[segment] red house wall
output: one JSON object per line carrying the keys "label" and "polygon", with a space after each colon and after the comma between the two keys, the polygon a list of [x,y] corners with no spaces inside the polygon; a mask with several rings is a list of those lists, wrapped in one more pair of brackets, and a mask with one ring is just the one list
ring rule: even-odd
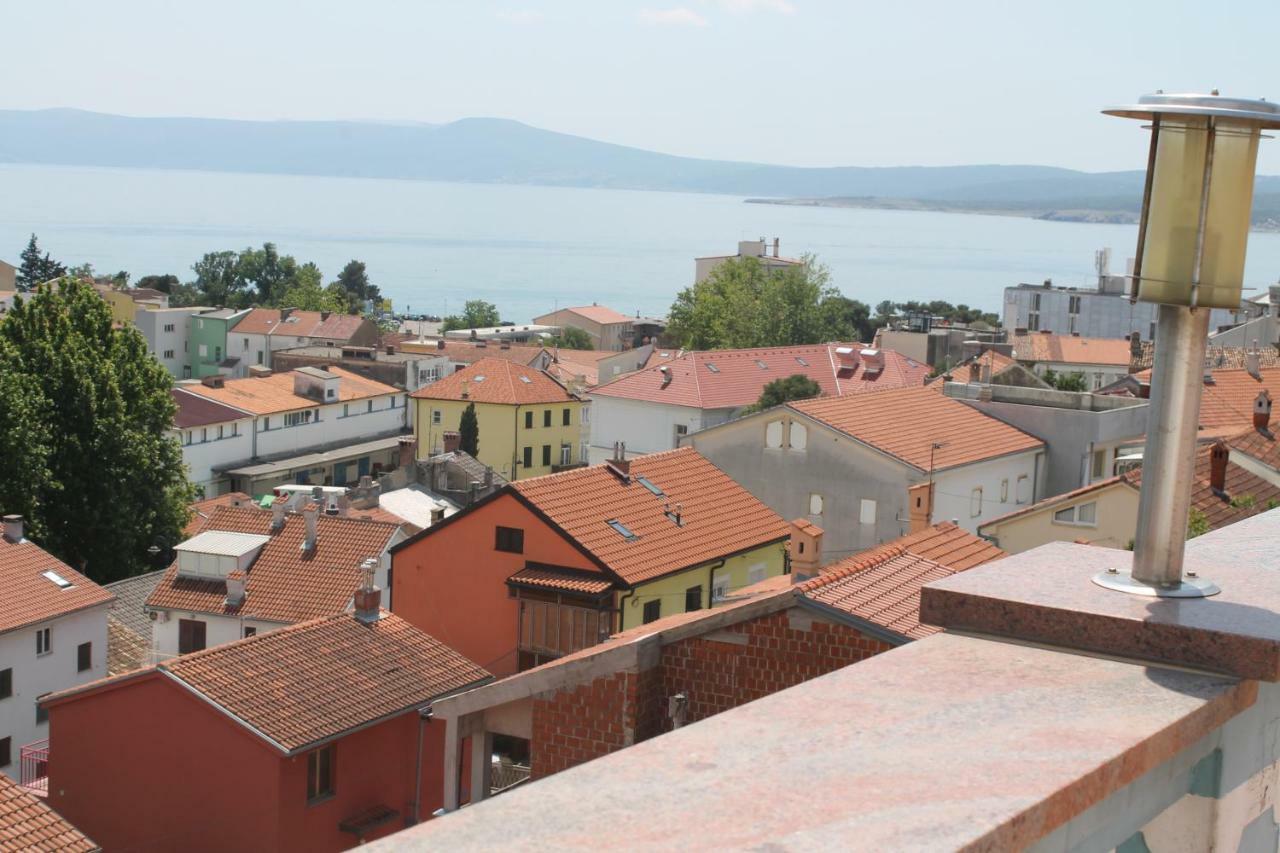
{"label": "red house wall", "polygon": [[[393,612],[501,678],[518,671],[518,604],[509,594],[505,581],[531,561],[593,571],[598,570],[585,556],[511,495],[503,495],[394,553],[392,562]],[[495,550],[495,536],[498,525],[524,530],[524,554],[513,554]]]}

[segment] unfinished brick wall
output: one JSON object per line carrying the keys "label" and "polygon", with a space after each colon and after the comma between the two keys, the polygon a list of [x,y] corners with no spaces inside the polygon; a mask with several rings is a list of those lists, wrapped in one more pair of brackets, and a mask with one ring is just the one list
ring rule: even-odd
{"label": "unfinished brick wall", "polygon": [[535,698],[532,706],[531,778],[541,778],[612,752],[635,742],[638,679],[635,673],[622,672],[599,678],[587,684]]}
{"label": "unfinished brick wall", "polygon": [[[794,618],[784,611],[665,646],[661,655],[664,698],[683,692],[688,698],[686,722],[691,723],[889,650],[893,646],[848,627],[802,616]],[[671,722],[664,714],[662,731],[670,730]]]}

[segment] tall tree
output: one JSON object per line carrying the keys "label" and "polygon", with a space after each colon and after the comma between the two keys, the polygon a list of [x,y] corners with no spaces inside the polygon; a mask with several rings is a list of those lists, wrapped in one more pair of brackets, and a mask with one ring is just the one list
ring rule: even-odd
{"label": "tall tree", "polygon": [[550,340],[550,345],[576,350],[593,350],[594,348],[590,335],[584,330],[576,327],[568,326],[562,329],[561,333]]}
{"label": "tall tree", "polygon": [[201,296],[197,301],[206,301],[213,306],[236,308],[246,307],[249,301],[249,296],[246,292],[247,284],[241,273],[239,263],[239,255],[233,251],[220,251],[206,254],[191,267],[197,278],[192,284]]}
{"label": "tall tree", "polygon": [[814,380],[802,374],[797,374],[775,380],[766,384],[758,401],[750,407],[747,411],[758,411],[778,406],[790,401],[807,399],[819,396],[822,391],[821,386]]}
{"label": "tall tree", "polygon": [[171,294],[182,285],[177,276],[170,274],[163,275],[149,275],[139,278],[135,287],[153,289],[167,294]]}
{"label": "tall tree", "polygon": [[148,548],[169,548],[180,540],[193,494],[177,442],[171,434],[175,409],[170,393],[173,380],[161,364],[148,354],[145,340],[135,328],[114,329],[109,308],[86,283],[67,279],[41,286],[30,299],[19,299],[0,324],[0,403],[6,411],[2,418],[7,440],[13,430],[27,459],[0,464],[0,510],[20,511],[30,519],[33,539],[100,583],[122,578],[148,569]]}
{"label": "tall tree", "polygon": [[298,268],[293,280],[285,289],[280,300],[280,305],[311,311],[328,311],[344,313],[349,309],[346,300],[329,288],[322,287],[322,274],[315,264],[309,262]]}
{"label": "tall tree", "polygon": [[65,266],[52,259],[47,251],[41,256],[36,235],[32,233],[26,247],[20,255],[20,265],[16,277],[16,283],[20,290],[29,290],[44,282],[49,281],[65,274],[66,270]]}
{"label": "tall tree", "polygon": [[362,313],[366,301],[371,301],[375,304],[381,300],[380,289],[375,285],[371,284],[367,272],[366,266],[363,262],[353,259],[345,265],[334,284],[340,287],[344,293],[348,304],[350,313]]}
{"label": "tall tree", "polygon": [[479,427],[474,403],[469,403],[461,416],[459,429],[460,437],[460,449],[474,457],[478,456],[479,438]]}
{"label": "tall tree", "polygon": [[442,331],[448,331],[456,329],[466,329],[487,328],[497,326],[500,322],[498,309],[495,305],[486,301],[477,299],[465,301],[463,312],[459,315],[452,315],[445,317],[442,323]]}

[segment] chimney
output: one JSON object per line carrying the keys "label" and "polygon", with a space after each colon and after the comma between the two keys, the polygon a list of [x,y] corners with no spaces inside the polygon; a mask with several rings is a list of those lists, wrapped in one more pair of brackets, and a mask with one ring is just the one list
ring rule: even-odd
{"label": "chimney", "polygon": [[459,431],[445,431],[443,434],[443,453],[451,453],[459,451],[461,440]]}
{"label": "chimney", "polygon": [[446,341],[443,339],[439,339],[436,343],[437,350],[444,350],[446,347]]}
{"label": "chimney", "polygon": [[280,310],[280,322],[282,323],[288,319],[291,315],[295,309],[291,308],[284,308]]}
{"label": "chimney", "polygon": [[779,257],[780,241],[779,237],[775,237],[773,243],[773,255],[775,258]]}
{"label": "chimney", "polygon": [[500,350],[510,350],[510,342],[504,339],[500,344]]}
{"label": "chimney", "polygon": [[398,441],[398,465],[402,468],[408,468],[415,464],[416,460],[417,445],[417,441],[416,437],[410,436],[403,436]]}
{"label": "chimney", "polygon": [[1224,440],[1218,440],[1213,446],[1210,456],[1210,487],[1216,494],[1224,494],[1227,468],[1229,457],[1229,449]]}
{"label": "chimney", "polygon": [[910,521],[909,532],[914,533],[927,529],[931,526],[933,491],[933,482],[924,482],[913,485],[908,488],[909,510],[909,517]]}
{"label": "chimney", "polygon": [[396,347],[393,345],[388,345],[384,348],[387,355],[394,355],[396,351]]}
{"label": "chimney", "polygon": [[864,374],[868,373],[877,374],[884,370],[885,363],[883,351],[878,349],[869,348],[863,350],[859,353],[861,360],[865,363]]}
{"label": "chimney", "polygon": [[378,621],[381,617],[381,591],[374,583],[374,576],[378,563],[378,559],[372,557],[363,561],[360,567],[362,575],[362,586],[356,592],[354,596],[354,614],[356,619],[361,622],[367,624]]}
{"label": "chimney", "polygon": [[226,588],[225,604],[230,607],[238,607],[243,603],[246,593],[246,574],[239,570],[233,570],[227,574],[225,582]]}
{"label": "chimney", "polygon": [[805,519],[795,519],[790,524],[790,533],[789,556],[793,583],[798,583],[816,576],[820,573],[822,562],[822,545],[823,529]]}
{"label": "chimney", "polygon": [[345,494],[338,496],[334,504],[335,514],[340,517],[348,517],[350,513],[351,503],[351,499]]}
{"label": "chimney", "polygon": [[969,373],[968,382],[976,384],[981,381],[981,363],[976,359],[969,363]]}
{"label": "chimney", "polygon": [[[1272,406],[1272,402],[1268,390],[1263,389],[1256,397],[1253,408],[1253,425],[1259,432],[1268,432]],[[6,517],[6,529],[7,523],[9,517]],[[22,521],[19,517],[19,526]]]}
{"label": "chimney", "polygon": [[838,369],[843,370],[851,370],[855,369],[859,363],[859,357],[857,352],[851,347],[837,347],[835,350],[838,362]]}
{"label": "chimney", "polygon": [[469,398],[469,381],[464,379],[461,383],[461,396],[464,400]]}
{"label": "chimney", "polygon": [[214,374],[202,378],[201,383],[207,387],[214,388],[223,388],[225,384],[225,377],[220,374]]}
{"label": "chimney", "polygon": [[331,312],[327,311],[321,311],[321,317],[322,321],[327,321],[331,315]]}
{"label": "chimney", "polygon": [[283,528],[287,509],[287,501],[278,499],[272,505],[272,519],[271,528],[272,532],[278,532]]}
{"label": "chimney", "polygon": [[629,467],[630,463],[625,458],[625,444],[621,442],[614,442],[614,456],[606,464],[610,471],[625,483],[630,483]]}
{"label": "chimney", "polygon": [[302,550],[306,552],[310,552],[314,551],[317,543],[317,533],[319,508],[313,505],[303,509],[302,514],[306,528],[305,538],[302,544]]}
{"label": "chimney", "polygon": [[672,379],[670,368],[668,365],[663,365],[659,368],[662,378],[660,387],[665,388],[671,383]]}
{"label": "chimney", "polygon": [[1260,353],[1258,347],[1258,342],[1255,338],[1251,349],[1247,350],[1245,357],[1245,365],[1247,373],[1256,380],[1261,381],[1260,365]]}
{"label": "chimney", "polygon": [[1130,334],[1130,353],[1131,357],[1136,358],[1142,355],[1141,337],[1140,333],[1135,331]]}
{"label": "chimney", "polygon": [[19,543],[23,541],[24,537],[24,516],[17,514],[8,514],[3,516],[3,534],[5,539],[12,543]]}
{"label": "chimney", "polygon": [[430,524],[434,525],[440,523],[445,518],[445,508],[442,506],[435,506],[430,511]]}

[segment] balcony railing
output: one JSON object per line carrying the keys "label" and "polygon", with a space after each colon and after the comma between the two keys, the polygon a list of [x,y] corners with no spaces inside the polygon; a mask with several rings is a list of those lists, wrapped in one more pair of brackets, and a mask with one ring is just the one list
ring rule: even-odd
{"label": "balcony railing", "polygon": [[21,785],[39,796],[47,796],[48,788],[47,770],[49,753],[49,739],[44,739],[20,747],[20,776],[19,780]]}
{"label": "balcony railing", "polygon": [[567,654],[595,645],[610,635],[611,613],[586,607],[559,603],[520,599],[520,650],[556,656]]}

